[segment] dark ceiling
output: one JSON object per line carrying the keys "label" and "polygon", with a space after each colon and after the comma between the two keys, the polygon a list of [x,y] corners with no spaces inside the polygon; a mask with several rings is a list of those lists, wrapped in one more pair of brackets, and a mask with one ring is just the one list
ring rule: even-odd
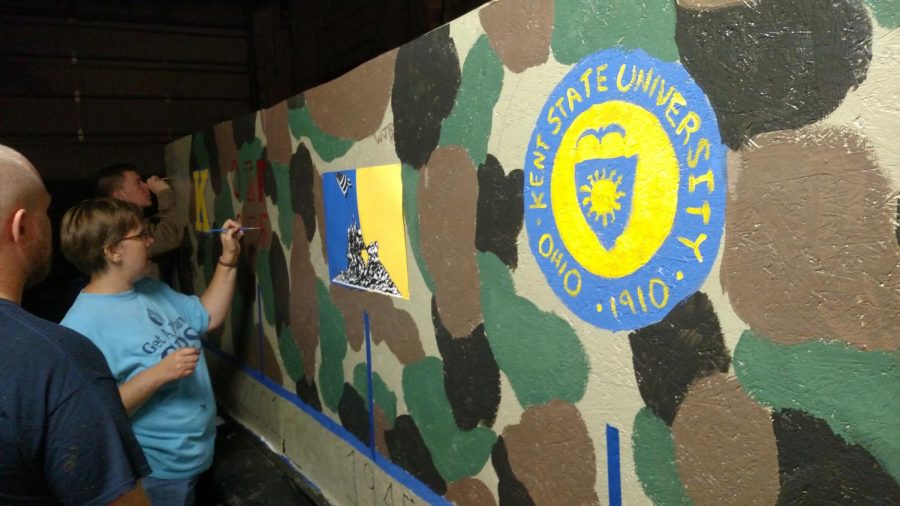
{"label": "dark ceiling", "polygon": [[0,1],[0,142],[24,152],[49,181],[91,179],[99,167],[123,160],[137,163],[146,174],[162,172],[164,145],[208,125],[267,106],[340,75],[374,57],[484,4],[487,0],[406,0],[192,1],[158,0]]}

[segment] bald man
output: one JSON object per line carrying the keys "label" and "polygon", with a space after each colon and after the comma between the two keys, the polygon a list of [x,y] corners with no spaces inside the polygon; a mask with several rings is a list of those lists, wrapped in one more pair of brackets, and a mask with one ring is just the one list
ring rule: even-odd
{"label": "bald man", "polygon": [[85,337],[73,331],[31,315],[20,307],[24,287],[39,281],[49,273],[52,235],[47,210],[51,200],[35,168],[18,152],[0,144],[0,504],[148,504],[138,480],[150,471],[132,431],[114,380],[101,352]]}

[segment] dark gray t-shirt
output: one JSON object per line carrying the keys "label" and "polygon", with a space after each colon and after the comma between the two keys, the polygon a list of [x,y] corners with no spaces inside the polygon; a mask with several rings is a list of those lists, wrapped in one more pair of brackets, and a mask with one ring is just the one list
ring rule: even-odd
{"label": "dark gray t-shirt", "polygon": [[115,382],[101,352],[85,337],[73,331],[31,315],[12,302],[0,299],[0,504],[74,504],[83,505],[106,504],[134,488],[138,479],[149,474],[150,469],[133,434]]}

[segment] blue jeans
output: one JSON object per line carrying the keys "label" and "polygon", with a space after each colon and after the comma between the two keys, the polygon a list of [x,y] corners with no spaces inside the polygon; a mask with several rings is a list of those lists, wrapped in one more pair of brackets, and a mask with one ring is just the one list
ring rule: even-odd
{"label": "blue jeans", "polygon": [[152,506],[194,506],[195,500],[195,488],[199,477],[195,477],[186,479],[162,479],[150,477],[143,478],[142,485],[146,494],[149,499]]}

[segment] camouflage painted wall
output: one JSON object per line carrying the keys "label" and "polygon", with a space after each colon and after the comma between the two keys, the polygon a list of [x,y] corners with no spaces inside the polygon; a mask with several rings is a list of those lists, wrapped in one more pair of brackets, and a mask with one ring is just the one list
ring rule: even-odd
{"label": "camouflage painted wall", "polygon": [[[226,331],[209,337],[219,397],[228,409],[295,462],[335,503],[582,504],[743,504],[900,503],[900,339],[900,143],[900,7],[890,0],[644,0],[499,0],[284,103],[198,132],[169,146],[166,158],[180,194],[186,232],[179,284],[200,291],[209,280],[217,258],[216,241],[195,232],[237,214],[262,232],[248,231],[233,310]],[[401,162],[411,298],[403,300],[329,284],[321,181],[332,171]]]}

